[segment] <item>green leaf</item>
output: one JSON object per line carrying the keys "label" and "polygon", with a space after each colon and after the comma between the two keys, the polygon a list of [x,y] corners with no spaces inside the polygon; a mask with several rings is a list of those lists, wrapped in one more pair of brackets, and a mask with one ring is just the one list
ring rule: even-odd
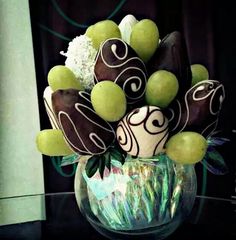
{"label": "green leaf", "polygon": [[208,150],[204,158],[201,162],[211,173],[218,175],[223,175],[227,173],[229,171],[227,165],[226,165],[222,156],[215,148],[211,147],[210,150]]}
{"label": "green leaf", "polygon": [[121,162],[122,161],[121,157],[122,159],[122,154],[118,151],[115,149],[111,149],[110,152],[111,157],[112,157],[116,160]]}
{"label": "green leaf", "polygon": [[121,161],[120,161],[122,165],[125,163],[125,157],[122,153],[121,156]]}
{"label": "green leaf", "polygon": [[105,166],[105,162],[106,160],[104,155],[102,155],[99,160],[99,172],[102,179],[103,179]]}
{"label": "green leaf", "polygon": [[224,160],[222,156],[219,152],[214,149],[214,151],[212,151],[208,152],[208,157],[210,157],[210,158],[222,163],[223,161],[224,163]]}
{"label": "green leaf", "polygon": [[99,166],[99,161],[100,157],[97,155],[96,155],[92,156],[92,157],[88,159],[85,169],[87,176],[90,178],[95,174]]}
{"label": "green leaf", "polygon": [[105,157],[105,165],[108,169],[110,173],[111,167],[111,157],[109,152],[108,152],[104,155]]}

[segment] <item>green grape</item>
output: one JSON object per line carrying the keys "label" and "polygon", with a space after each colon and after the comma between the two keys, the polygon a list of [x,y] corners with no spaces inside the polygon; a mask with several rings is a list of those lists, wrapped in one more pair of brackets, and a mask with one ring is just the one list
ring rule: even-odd
{"label": "green grape", "polygon": [[152,56],[155,52],[158,46],[159,42],[159,33],[157,25],[152,20],[148,19],[143,19],[134,25],[131,34],[130,39],[130,43],[131,47],[135,50],[141,59],[145,62],[147,62]]}
{"label": "green grape", "polygon": [[74,74],[68,67],[62,65],[58,65],[56,66],[55,66],[49,71],[48,76],[48,82],[53,91],[55,91],[59,89],[67,89],[71,88],[81,90],[83,89],[81,84],[80,84],[79,80],[77,80]]}
{"label": "green grape", "polygon": [[102,81],[98,83],[97,83],[92,90],[91,95],[91,101],[94,109],[99,116],[105,120],[110,122],[114,122],[120,120],[124,115],[126,111],[127,104],[126,101],[126,97],[124,91],[115,83],[111,81]]}
{"label": "green grape", "polygon": [[92,40],[93,36],[93,33],[94,25],[90,25],[87,29],[85,33],[86,36],[91,38]]}
{"label": "green grape", "polygon": [[170,103],[175,97],[178,91],[179,87],[178,81],[175,75],[172,73],[168,71],[164,70],[160,70],[155,72],[149,77],[146,87],[145,97],[146,101],[149,105],[157,106],[163,108],[167,107]]}
{"label": "green grape", "polygon": [[206,153],[207,147],[207,142],[205,138],[200,134],[195,132],[189,132],[185,131],[187,132],[181,132],[174,135],[169,139],[166,145],[166,153],[169,158],[178,163],[185,164],[193,164],[198,162],[201,161]]}
{"label": "green grape", "polygon": [[203,80],[208,80],[209,78],[209,73],[206,67],[200,64],[193,64],[192,66],[191,64],[192,80],[192,86],[193,86],[197,83]]}
{"label": "green grape", "polygon": [[85,35],[91,39],[93,43],[94,48],[97,50],[98,50],[101,44],[101,43],[110,38],[121,38],[121,34],[118,26],[114,21],[108,20],[102,20],[104,21],[100,21],[95,24],[91,26],[86,30]]}
{"label": "green grape", "polygon": [[36,141],[37,147],[40,152],[45,155],[52,156],[66,156],[72,154],[73,152],[69,147],[65,141],[63,135],[62,131],[58,129],[47,129],[40,131],[36,137]]}

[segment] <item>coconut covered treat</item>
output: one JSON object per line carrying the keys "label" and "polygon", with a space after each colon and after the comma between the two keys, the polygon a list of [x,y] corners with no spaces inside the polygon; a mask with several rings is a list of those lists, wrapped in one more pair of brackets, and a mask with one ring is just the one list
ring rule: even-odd
{"label": "coconut covered treat", "polygon": [[65,66],[72,70],[76,77],[81,83],[84,88],[90,90],[91,90],[94,85],[93,76],[94,67],[95,63],[95,57],[97,52],[95,48],[93,46],[91,39],[85,35],[81,35],[74,38],[69,44],[67,52],[60,51],[62,52],[60,53],[66,57]]}

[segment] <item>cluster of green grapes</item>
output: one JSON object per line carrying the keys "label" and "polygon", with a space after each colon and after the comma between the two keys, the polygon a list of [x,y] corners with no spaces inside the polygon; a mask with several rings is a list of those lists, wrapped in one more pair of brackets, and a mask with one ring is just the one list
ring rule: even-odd
{"label": "cluster of green grapes", "polygon": [[[145,19],[138,21],[132,19],[122,32],[116,23],[110,20],[101,21],[91,26],[86,30],[85,35],[91,39],[94,47],[97,51],[104,41],[110,38],[121,38],[127,42],[135,51],[145,64],[148,62],[158,48],[159,42],[159,32],[156,23],[149,19]],[[125,93],[121,87],[108,79],[107,81],[101,81],[94,86],[91,91],[91,103],[96,113],[103,119],[109,122],[117,122],[127,113],[127,103]],[[195,132],[182,132],[172,136],[167,142],[164,150],[171,159],[177,162],[187,164],[192,164],[201,160],[205,155],[207,148],[207,140],[201,135]],[[158,70],[149,76],[146,84],[145,99],[147,105],[156,106],[162,109],[167,107],[177,95],[179,88],[178,80],[174,74],[165,70]],[[38,132],[37,139],[37,146],[40,152],[46,155],[53,156],[64,156],[72,154],[73,152],[66,142],[60,129],[49,129]],[[59,65],[52,68],[48,74],[48,83],[53,93],[60,89],[71,89],[84,90],[80,82],[69,68],[63,65]],[[207,69],[203,66],[199,64],[191,65],[192,75],[192,85],[202,80],[208,79],[209,75]]]}

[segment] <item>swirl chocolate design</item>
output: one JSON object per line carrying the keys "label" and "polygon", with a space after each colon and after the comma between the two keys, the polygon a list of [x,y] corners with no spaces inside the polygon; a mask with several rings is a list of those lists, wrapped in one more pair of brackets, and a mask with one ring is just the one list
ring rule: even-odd
{"label": "swirl chocolate design", "polygon": [[83,154],[95,155],[104,153],[110,145],[115,140],[115,134],[113,129],[109,123],[99,117],[95,112],[92,107],[89,94],[83,91],[79,91],[74,89],[70,89],[66,90],[58,90],[52,94],[52,101],[53,109],[57,117],[61,129],[67,142],[74,151]]}
{"label": "swirl chocolate design", "polygon": [[184,39],[180,32],[174,31],[163,38],[157,50],[152,58],[149,62],[148,68],[151,74],[152,73],[158,70],[166,70],[172,72],[177,78],[179,83],[179,87],[178,96],[183,96],[186,91],[191,87],[192,76],[191,71],[187,50],[186,44]]}
{"label": "swirl chocolate design", "polygon": [[101,46],[97,55],[96,60],[94,72],[95,76],[95,83],[105,80],[109,80],[113,81],[119,85],[124,91],[126,95],[128,104],[131,104],[139,101],[143,99],[146,87],[147,77],[145,64],[143,62],[137,55],[133,49],[122,40],[117,38],[112,38],[105,41]]}
{"label": "swirl chocolate design", "polygon": [[151,157],[161,152],[168,136],[168,121],[161,111],[160,108],[152,106],[146,106],[135,109],[125,116],[118,124],[116,133],[118,142],[122,149],[132,156],[145,157]]}
{"label": "swirl chocolate design", "polygon": [[203,136],[208,137],[213,133],[217,126],[218,121],[218,117],[225,95],[224,86],[215,80],[205,80],[198,83],[188,90],[185,95],[183,100],[175,100],[171,105],[167,111],[166,115],[169,120],[169,127],[171,132],[176,133],[184,130],[195,131],[202,134]]}

